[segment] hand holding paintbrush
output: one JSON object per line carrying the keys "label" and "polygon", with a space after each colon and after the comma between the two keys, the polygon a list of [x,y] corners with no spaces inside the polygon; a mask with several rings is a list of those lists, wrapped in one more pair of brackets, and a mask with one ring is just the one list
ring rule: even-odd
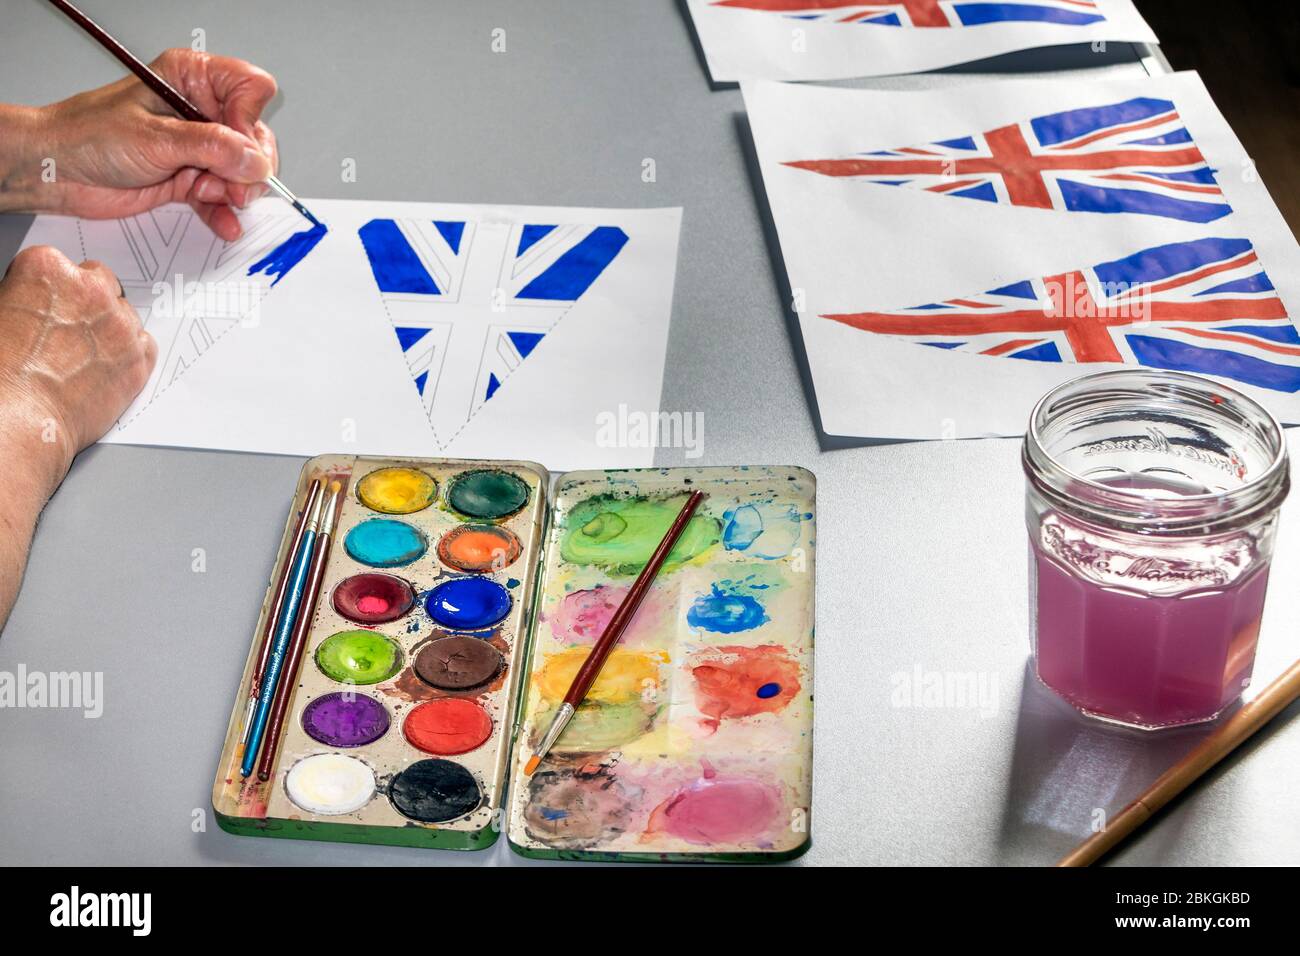
{"label": "hand holding paintbrush", "polygon": [[220,238],[233,242],[243,231],[232,207],[247,205],[266,185],[318,227],[319,222],[275,175],[277,150],[274,136],[259,116],[276,91],[275,81],[264,71],[242,61],[189,50],[170,50],[148,66],[68,0],[49,1],[122,63],[144,86],[120,82],[70,99],[40,113],[57,115],[57,123],[44,124],[37,134],[59,162],[57,180],[38,195],[33,207],[93,218],[116,218],[140,213],[170,201],[187,201]]}

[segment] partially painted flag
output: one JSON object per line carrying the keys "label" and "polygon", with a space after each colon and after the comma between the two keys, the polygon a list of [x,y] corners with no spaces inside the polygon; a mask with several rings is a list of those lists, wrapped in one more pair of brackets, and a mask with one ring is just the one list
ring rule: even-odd
{"label": "partially painted flag", "polygon": [[494,396],[511,373],[533,353],[556,323],[593,285],[629,240],[619,227],[463,221],[374,219],[362,226],[358,233],[415,387],[439,444],[448,444],[483,404]]}

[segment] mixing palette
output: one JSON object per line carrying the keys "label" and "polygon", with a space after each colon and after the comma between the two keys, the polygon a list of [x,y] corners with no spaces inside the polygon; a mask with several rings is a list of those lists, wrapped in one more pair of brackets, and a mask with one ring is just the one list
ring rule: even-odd
{"label": "mixing palette", "polygon": [[[750,467],[571,473],[558,479],[544,561],[512,781],[508,830],[511,845],[523,855],[547,858],[610,860],[766,862],[795,857],[808,847],[812,762],[812,677],[814,606],[815,478],[802,468]],[[707,493],[573,719],[533,776],[521,772],[576,672],[692,488]]]}

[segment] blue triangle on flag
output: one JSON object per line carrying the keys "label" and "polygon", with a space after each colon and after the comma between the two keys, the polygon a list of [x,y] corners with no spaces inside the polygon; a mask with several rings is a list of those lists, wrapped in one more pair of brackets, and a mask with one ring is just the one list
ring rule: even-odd
{"label": "blue triangle on flag", "polygon": [[465,227],[465,221],[434,221],[435,226],[448,244],[454,254],[458,254],[459,246]]}
{"label": "blue triangle on flag", "polygon": [[497,378],[494,373],[490,373],[488,385],[486,391],[485,400],[490,399],[498,389],[501,383]]}
{"label": "blue triangle on flag", "polygon": [[540,341],[545,333],[527,332],[507,332],[507,336],[514,345],[522,358],[526,358]]}
{"label": "blue triangle on flag", "polygon": [[408,350],[428,334],[428,329],[409,327],[395,327],[395,331],[402,349],[404,351]]}
{"label": "blue triangle on flag", "polygon": [[415,383],[418,393],[422,396],[428,377],[428,371],[422,373],[415,379]]}
{"label": "blue triangle on flag", "polygon": [[516,254],[516,258],[523,255],[525,251],[555,229],[555,225],[524,225]]}

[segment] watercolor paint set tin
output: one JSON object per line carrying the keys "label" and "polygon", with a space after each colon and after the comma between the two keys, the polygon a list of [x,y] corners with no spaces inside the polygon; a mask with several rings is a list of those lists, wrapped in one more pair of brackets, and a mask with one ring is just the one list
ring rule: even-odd
{"label": "watercolor paint set tin", "polygon": [[[527,462],[390,459],[321,456],[304,467],[230,720],[213,790],[213,807],[223,830],[244,835],[460,849],[485,849],[505,830],[512,848],[525,856],[556,859],[765,862],[791,858],[806,850],[810,834],[815,523],[815,478],[803,468],[753,466],[576,472],[551,480],[543,467]],[[250,686],[280,579],[313,481],[339,481],[342,507],[297,671],[286,670],[291,696],[266,780],[240,774]],[[532,776],[523,769],[574,676],[685,501],[697,489],[707,493],[570,724]]]}

